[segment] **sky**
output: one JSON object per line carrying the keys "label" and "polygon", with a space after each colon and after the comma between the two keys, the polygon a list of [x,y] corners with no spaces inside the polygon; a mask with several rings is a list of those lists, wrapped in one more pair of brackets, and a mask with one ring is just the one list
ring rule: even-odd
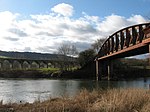
{"label": "sky", "polygon": [[79,52],[84,50],[90,48],[92,43],[93,43],[98,39],[107,37],[118,30],[122,28],[136,24],[144,23],[149,22],[150,16],[150,0],[0,0],[0,50],[7,51],[31,52],[48,53],[56,53],[58,48],[63,44],[75,45]]}

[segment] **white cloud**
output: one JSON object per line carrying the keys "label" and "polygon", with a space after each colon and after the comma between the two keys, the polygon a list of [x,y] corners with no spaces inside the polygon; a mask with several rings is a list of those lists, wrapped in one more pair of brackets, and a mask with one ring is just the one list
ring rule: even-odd
{"label": "white cloud", "polygon": [[99,31],[109,33],[115,32],[114,31],[119,29],[127,25],[127,21],[124,17],[112,14],[111,16],[104,17],[106,18],[101,22],[99,23],[98,27]]}
{"label": "white cloud", "polygon": [[97,27],[101,33],[101,34],[106,36],[110,35],[115,32],[118,31],[118,30],[123,28],[129,26],[133,25],[147,22],[149,20],[147,20],[143,17],[140,15],[133,15],[129,18],[126,18],[122,16],[112,14],[112,15],[105,17],[104,20],[99,23],[98,22],[98,27]]}
{"label": "white cloud", "polygon": [[142,23],[147,21],[145,18],[140,15],[134,15],[132,16],[127,20],[133,24],[137,24]]}
{"label": "white cloud", "polygon": [[19,14],[15,13],[17,14],[12,14],[12,13],[8,11],[3,11],[5,12],[0,12],[0,24],[1,28],[0,26],[0,31],[3,30],[5,30],[9,28],[14,24],[15,24],[16,21],[15,21]]}
{"label": "white cloud", "polygon": [[[0,26],[0,32],[1,30],[0,37],[0,50],[13,51],[24,51],[41,52],[45,52],[49,53],[56,52],[57,49],[62,42],[66,43],[75,44],[80,51],[89,48],[91,43],[95,41],[96,39],[100,38],[107,37],[113,33],[121,28],[126,27],[130,25],[146,22],[146,18],[145,20],[141,15],[132,15],[131,17],[127,18],[117,15],[113,14],[104,18],[105,19],[100,19],[100,17],[96,16],[89,16],[88,14],[84,13],[83,13],[82,17],[75,19],[69,16],[71,16],[73,12],[73,7],[67,4],[62,3],[57,5],[52,8],[53,12],[49,14],[41,15],[31,15],[31,18],[19,20],[18,17],[19,14],[15,14],[11,12],[5,11],[7,12],[0,12],[0,19],[1,17]],[[62,15],[64,16],[59,16],[58,13]],[[56,10],[58,8],[63,10]]]}
{"label": "white cloud", "polygon": [[73,7],[71,5],[63,3],[59,4],[53,7],[51,10],[56,13],[60,14],[64,16],[72,16],[73,12]]}

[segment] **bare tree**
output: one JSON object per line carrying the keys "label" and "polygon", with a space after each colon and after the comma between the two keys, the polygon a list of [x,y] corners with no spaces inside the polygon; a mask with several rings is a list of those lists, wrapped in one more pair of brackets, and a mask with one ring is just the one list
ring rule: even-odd
{"label": "bare tree", "polygon": [[100,38],[102,39],[98,39],[91,45],[92,47],[95,51],[96,52],[98,52],[103,44],[105,42],[106,38]]}
{"label": "bare tree", "polygon": [[73,57],[78,55],[78,51],[76,47],[73,45],[72,44],[70,51],[70,55]]}
{"label": "bare tree", "polygon": [[[78,53],[78,52],[75,46],[73,45],[65,44],[61,44],[59,48],[58,49],[58,53],[62,55],[63,55],[62,60],[63,60],[62,69],[65,69],[65,71],[68,65],[68,70],[70,65],[68,64],[69,62],[67,61],[73,61],[73,57],[77,55]],[[68,57],[66,56],[70,56],[70,58]]]}
{"label": "bare tree", "polygon": [[70,45],[68,44],[61,44],[61,45],[58,49],[58,53],[63,55],[66,56],[70,54]]}
{"label": "bare tree", "polygon": [[74,56],[78,55],[78,53],[77,48],[73,45],[65,44],[61,44],[61,45],[58,49],[58,53],[63,55],[66,56]]}

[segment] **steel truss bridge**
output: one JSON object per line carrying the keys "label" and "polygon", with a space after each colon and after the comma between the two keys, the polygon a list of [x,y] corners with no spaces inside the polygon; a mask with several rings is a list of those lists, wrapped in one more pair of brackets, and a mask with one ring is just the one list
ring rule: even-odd
{"label": "steel truss bridge", "polygon": [[[142,23],[144,24],[139,24],[127,27],[120,30],[116,32],[109,36],[105,42],[104,42],[97,55],[95,59],[96,63],[96,74],[97,80],[100,79],[101,79],[102,74],[107,74],[109,80],[113,72],[113,70],[112,61],[118,58],[122,58],[130,56],[138,55],[148,53],[150,53],[150,23]],[[103,68],[106,71],[103,73],[101,72]],[[103,66],[104,62],[106,64],[105,68]]]}

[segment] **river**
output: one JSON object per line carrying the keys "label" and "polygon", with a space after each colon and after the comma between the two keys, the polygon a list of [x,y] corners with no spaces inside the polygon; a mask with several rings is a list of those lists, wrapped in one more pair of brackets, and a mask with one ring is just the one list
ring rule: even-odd
{"label": "river", "polygon": [[3,103],[15,102],[19,103],[20,102],[29,102],[31,103],[37,100],[44,100],[49,98],[50,97],[58,97],[66,95],[71,97],[72,96],[76,95],[80,90],[85,88],[89,90],[91,90],[97,88],[141,88],[150,89],[150,78],[148,78],[144,80],[143,78],[139,78],[139,79],[124,81],[101,81],[97,82],[93,80],[58,80],[40,79],[36,80],[26,79],[4,79],[0,79],[0,100],[3,100]]}

